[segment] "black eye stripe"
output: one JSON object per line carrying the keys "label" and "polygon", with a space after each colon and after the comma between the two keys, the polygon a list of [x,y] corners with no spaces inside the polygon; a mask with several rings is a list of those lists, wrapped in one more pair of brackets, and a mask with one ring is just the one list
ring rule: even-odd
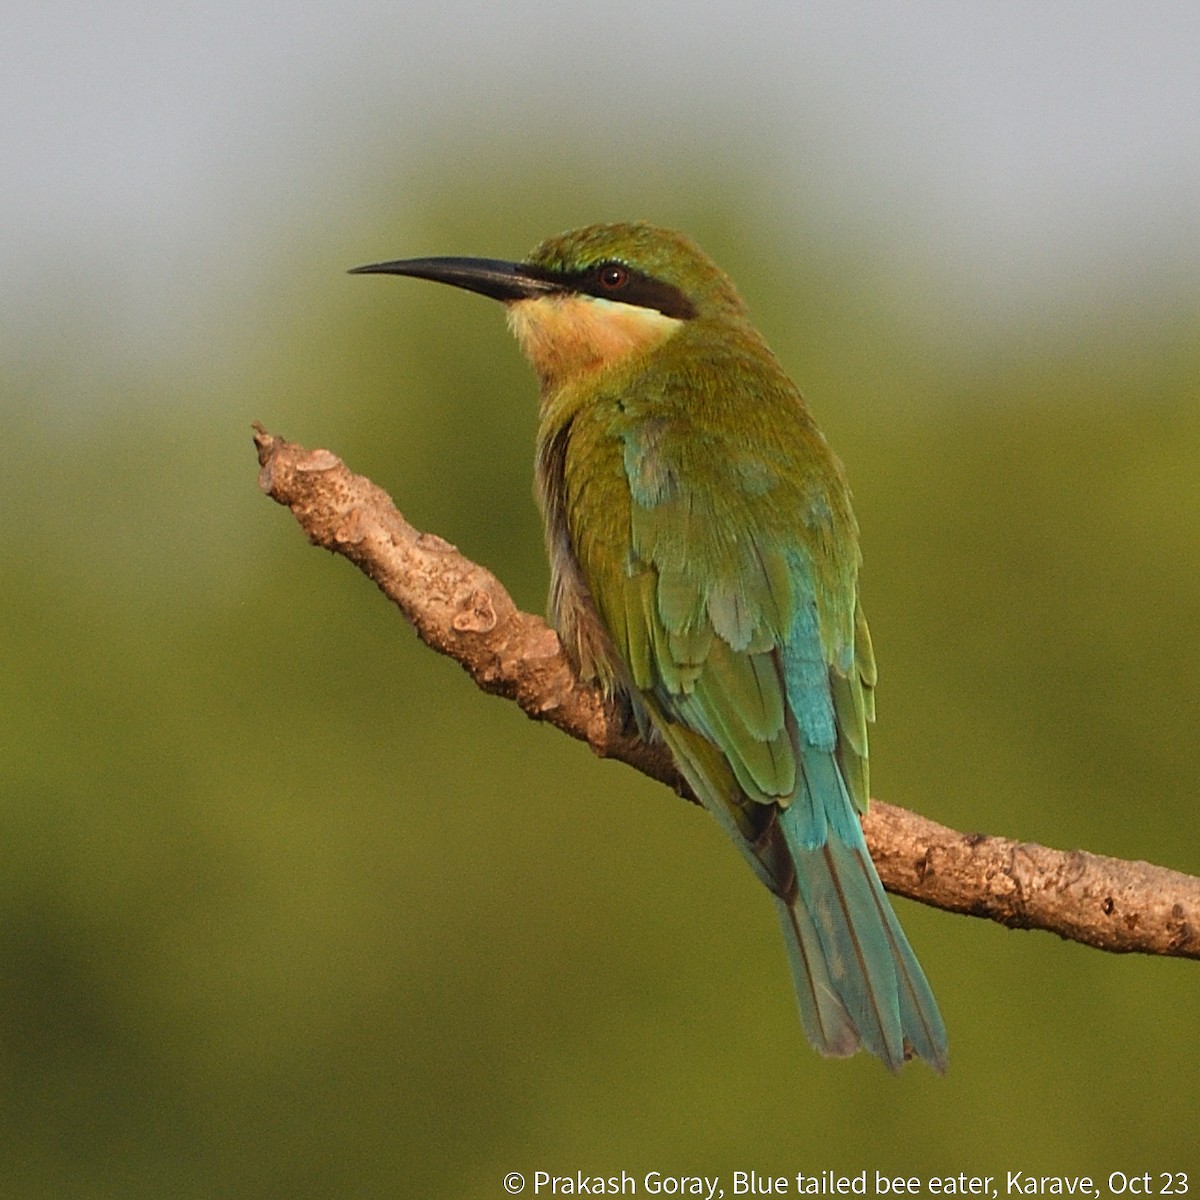
{"label": "black eye stripe", "polygon": [[587,271],[575,273],[564,280],[572,290],[602,298],[618,299],[622,302],[653,309],[673,318],[687,320],[696,316],[696,310],[685,294],[674,286],[646,275],[636,269],[616,261],[607,261]]}
{"label": "black eye stripe", "polygon": [[647,275],[624,263],[614,260],[605,260],[584,270],[567,272],[525,263],[521,269],[529,278],[540,279],[553,286],[553,290],[614,300],[655,310],[675,319],[688,320],[697,316],[696,308],[680,289]]}

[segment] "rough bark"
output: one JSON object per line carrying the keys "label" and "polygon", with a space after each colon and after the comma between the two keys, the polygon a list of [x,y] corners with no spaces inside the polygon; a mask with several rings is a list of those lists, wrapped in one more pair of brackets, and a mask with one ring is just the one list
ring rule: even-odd
{"label": "rough bark", "polygon": [[[621,714],[594,688],[577,681],[552,630],[542,619],[519,611],[497,578],[434,534],[419,532],[401,516],[386,493],[364,477],[353,475],[331,451],[307,449],[277,438],[255,425],[262,491],[290,509],[311,542],[349,558],[401,611],[427,645],[458,662],[482,690],[514,700],[532,719],[548,722],[590,746],[599,756],[618,759],[691,799],[690,792],[663,746],[644,742],[626,730]],[[1103,950],[1200,958],[1200,879],[1144,862],[1120,860],[1080,851],[1062,851],[996,836],[962,833],[875,799],[863,824],[875,863],[888,890],[945,910],[984,917],[1014,928],[1040,928]]]}

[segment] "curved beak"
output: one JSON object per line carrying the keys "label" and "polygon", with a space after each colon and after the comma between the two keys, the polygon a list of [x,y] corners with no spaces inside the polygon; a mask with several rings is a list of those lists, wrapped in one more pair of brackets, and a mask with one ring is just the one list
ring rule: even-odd
{"label": "curved beak", "polygon": [[510,261],[460,257],[433,257],[390,261],[356,267],[348,272],[352,274],[382,273],[409,276],[448,284],[506,302],[528,299],[564,290],[562,284],[550,273],[527,265]]}

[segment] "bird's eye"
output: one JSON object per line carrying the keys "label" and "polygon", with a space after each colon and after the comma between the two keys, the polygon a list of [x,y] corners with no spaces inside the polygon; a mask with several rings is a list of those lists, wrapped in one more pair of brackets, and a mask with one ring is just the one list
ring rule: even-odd
{"label": "bird's eye", "polygon": [[625,286],[629,278],[628,270],[622,264],[612,263],[602,264],[598,271],[598,281],[604,289],[610,291],[616,291]]}

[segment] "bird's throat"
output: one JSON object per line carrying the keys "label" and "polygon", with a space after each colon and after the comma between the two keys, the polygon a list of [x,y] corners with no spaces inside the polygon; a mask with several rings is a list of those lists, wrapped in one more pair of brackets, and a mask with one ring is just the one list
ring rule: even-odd
{"label": "bird's throat", "polygon": [[577,295],[552,295],[514,302],[508,306],[508,322],[522,350],[545,384],[564,383],[576,377],[613,364],[628,357],[652,349],[676,331],[684,322],[651,308]]}

